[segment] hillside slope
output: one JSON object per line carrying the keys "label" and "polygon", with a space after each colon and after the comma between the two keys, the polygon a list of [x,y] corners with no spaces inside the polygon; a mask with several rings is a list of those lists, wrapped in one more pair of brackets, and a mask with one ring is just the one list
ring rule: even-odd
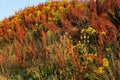
{"label": "hillside slope", "polygon": [[0,22],[0,75],[7,79],[24,80],[28,79],[29,80],[111,80],[109,79],[116,80],[120,80],[120,70],[120,0],[96,0],[96,2],[93,0],[83,2],[78,0],[68,1],[64,0],[62,1],[57,1],[42,3],[36,6],[27,7],[23,10],[16,12],[16,14],[8,18],[7,18]]}

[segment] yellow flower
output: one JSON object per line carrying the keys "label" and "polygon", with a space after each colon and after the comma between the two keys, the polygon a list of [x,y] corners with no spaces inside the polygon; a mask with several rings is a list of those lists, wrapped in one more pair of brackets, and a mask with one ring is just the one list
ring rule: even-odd
{"label": "yellow flower", "polygon": [[103,57],[102,63],[103,61],[103,66],[105,67],[109,67],[109,63],[108,59],[104,58]]}
{"label": "yellow flower", "polygon": [[106,31],[105,33],[104,31],[100,34],[105,35],[106,35]]}
{"label": "yellow flower", "polygon": [[34,29],[33,32],[37,32],[37,29]]}
{"label": "yellow flower", "polygon": [[90,27],[86,28],[88,29],[83,29],[82,28],[81,33],[85,33],[92,34],[96,33],[96,30],[94,28]]}
{"label": "yellow flower", "polygon": [[92,27],[88,27],[88,31],[90,31],[94,29]]}
{"label": "yellow flower", "polygon": [[95,53],[94,56],[97,56],[97,53]]}
{"label": "yellow flower", "polygon": [[7,32],[11,32],[13,30],[9,29],[8,28]]}
{"label": "yellow flower", "polygon": [[36,13],[37,16],[40,16],[41,14],[42,13],[38,10]]}
{"label": "yellow flower", "polygon": [[110,51],[112,49],[110,48],[106,48],[107,51]]}
{"label": "yellow flower", "polygon": [[91,34],[97,33],[95,32],[97,31],[93,29],[91,32]]}
{"label": "yellow flower", "polygon": [[81,7],[85,5],[81,2],[77,5],[75,6],[77,7]]}
{"label": "yellow flower", "polygon": [[48,20],[51,21],[53,19],[50,17],[48,17]]}
{"label": "yellow flower", "polygon": [[86,39],[88,37],[85,35],[83,35],[83,38]]}
{"label": "yellow flower", "polygon": [[87,32],[87,33],[92,34],[93,34],[97,31],[91,27],[88,27]]}
{"label": "yellow flower", "polygon": [[93,61],[92,57],[88,56],[87,59],[87,60],[92,62]]}
{"label": "yellow flower", "polygon": [[93,71],[97,72],[96,73],[100,74],[104,73],[104,69],[103,71],[104,67],[99,67]]}
{"label": "yellow flower", "polygon": [[94,54],[90,54],[87,53],[83,54],[84,58],[85,56],[87,60],[92,62],[93,61],[92,56]]}
{"label": "yellow flower", "polygon": [[46,6],[46,9],[49,10],[50,10],[50,6]]}
{"label": "yellow flower", "polygon": [[83,33],[87,30],[85,29],[83,29],[82,28],[81,33]]}
{"label": "yellow flower", "polygon": [[32,17],[34,15],[31,13],[27,16]]}
{"label": "yellow flower", "polygon": [[48,36],[50,36],[54,33],[50,30],[48,30],[47,33]]}
{"label": "yellow flower", "polygon": [[104,73],[104,69],[103,71],[104,67],[98,67],[98,73],[101,73],[99,74]]}
{"label": "yellow flower", "polygon": [[64,7],[62,6],[58,8],[61,10],[64,10]]}

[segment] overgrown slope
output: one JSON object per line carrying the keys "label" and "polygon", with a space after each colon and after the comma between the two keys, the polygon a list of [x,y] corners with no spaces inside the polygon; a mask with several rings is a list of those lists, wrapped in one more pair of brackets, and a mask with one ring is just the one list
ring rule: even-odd
{"label": "overgrown slope", "polygon": [[68,1],[64,0],[62,1],[57,1],[42,3],[36,6],[28,7],[23,10],[16,12],[16,14],[8,18],[7,18],[0,22],[0,69],[1,79],[5,77],[6,79],[25,80],[82,80],[120,80],[120,70],[120,0],[96,0],[96,2],[93,0],[83,2],[78,0]]}

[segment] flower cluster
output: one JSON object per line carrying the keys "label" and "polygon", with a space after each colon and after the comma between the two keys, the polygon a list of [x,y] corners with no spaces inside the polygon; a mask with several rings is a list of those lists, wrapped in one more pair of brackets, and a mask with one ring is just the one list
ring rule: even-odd
{"label": "flower cluster", "polygon": [[102,60],[103,64],[104,67],[109,67],[109,62],[107,58],[103,58],[103,62]]}
{"label": "flower cluster", "polygon": [[96,30],[94,28],[90,27],[86,28],[88,29],[82,29],[81,32],[82,34],[86,34],[84,33],[91,35],[96,33]]}

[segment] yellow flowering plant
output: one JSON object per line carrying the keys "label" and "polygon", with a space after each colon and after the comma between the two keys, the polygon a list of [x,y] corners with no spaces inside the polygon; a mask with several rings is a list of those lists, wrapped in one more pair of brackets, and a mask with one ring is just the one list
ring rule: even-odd
{"label": "yellow flowering plant", "polygon": [[109,62],[107,58],[103,58],[102,62],[104,67],[109,67]]}
{"label": "yellow flowering plant", "polygon": [[94,72],[98,74],[103,74],[104,72],[104,67],[98,67],[94,69]]}

